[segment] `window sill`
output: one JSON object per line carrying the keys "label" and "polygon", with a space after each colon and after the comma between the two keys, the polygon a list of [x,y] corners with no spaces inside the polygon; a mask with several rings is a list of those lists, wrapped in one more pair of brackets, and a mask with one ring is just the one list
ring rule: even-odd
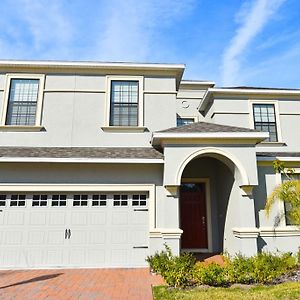
{"label": "window sill", "polygon": [[261,146],[266,147],[271,146],[269,147],[274,146],[276,147],[281,146],[286,146],[286,143],[282,142],[262,142],[260,143],[256,146]]}
{"label": "window sill", "polygon": [[44,131],[44,127],[42,126],[34,126],[10,125],[4,125],[0,126],[0,131],[3,132],[37,132]]}
{"label": "window sill", "polygon": [[105,132],[117,132],[138,133],[142,133],[146,131],[147,131],[147,129],[146,127],[132,126],[105,126],[100,128]]}

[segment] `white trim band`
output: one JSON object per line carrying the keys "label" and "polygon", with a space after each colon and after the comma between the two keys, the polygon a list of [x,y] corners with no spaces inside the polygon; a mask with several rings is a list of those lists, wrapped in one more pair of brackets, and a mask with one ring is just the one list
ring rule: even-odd
{"label": "white trim band", "polygon": [[258,141],[260,141],[264,140],[269,137],[269,133],[263,132],[204,132],[198,133],[192,132],[194,133],[180,132],[181,133],[175,132],[156,132],[158,133],[153,133],[152,138],[152,144],[155,145],[159,144],[160,140],[163,139],[204,139],[242,139],[249,140],[254,139]]}
{"label": "white trim band", "polygon": [[57,158],[37,157],[0,157],[0,163],[2,162],[6,162],[29,163],[83,163],[105,163],[116,164],[114,163],[120,164],[118,163],[125,164],[163,164],[165,160],[161,159],[150,159],[128,158]]}

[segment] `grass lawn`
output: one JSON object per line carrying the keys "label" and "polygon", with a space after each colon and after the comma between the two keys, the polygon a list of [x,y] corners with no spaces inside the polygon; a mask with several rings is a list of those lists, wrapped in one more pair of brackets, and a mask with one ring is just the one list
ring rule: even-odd
{"label": "grass lawn", "polygon": [[186,290],[168,289],[168,287],[163,286],[153,287],[154,297],[155,300],[181,300],[222,299],[230,300],[251,299],[267,300],[274,299],[300,299],[300,282],[293,282],[291,283],[287,283],[281,284],[274,286],[260,286],[252,287],[248,289],[236,288],[207,288],[209,289],[202,288]]}

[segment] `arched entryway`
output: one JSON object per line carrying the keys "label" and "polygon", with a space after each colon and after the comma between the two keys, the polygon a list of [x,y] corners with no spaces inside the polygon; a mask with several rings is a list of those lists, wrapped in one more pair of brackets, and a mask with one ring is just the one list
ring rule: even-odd
{"label": "arched entryway", "polygon": [[226,251],[227,246],[233,243],[232,228],[238,224],[237,220],[239,216],[238,208],[237,204],[241,195],[240,186],[243,180],[240,170],[233,161],[226,157],[217,153],[204,153],[204,154],[194,157],[185,165],[182,171],[179,193],[179,209],[180,227],[183,231],[181,238],[181,250],[197,253],[214,253]]}

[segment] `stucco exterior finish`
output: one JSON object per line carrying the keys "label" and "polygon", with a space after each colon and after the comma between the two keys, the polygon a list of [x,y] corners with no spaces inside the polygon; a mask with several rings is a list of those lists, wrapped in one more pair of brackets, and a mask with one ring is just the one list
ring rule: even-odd
{"label": "stucco exterior finish", "polygon": [[[26,193],[68,192],[70,195],[76,193],[109,191],[113,193],[143,191],[149,196],[148,206],[144,213],[148,223],[144,245],[140,245],[147,255],[164,249],[164,243],[168,243],[176,255],[181,252],[180,185],[185,180],[202,180],[206,186],[208,248],[200,251],[213,253],[225,251],[233,255],[238,252],[249,256],[261,251],[296,251],[300,245],[300,229],[294,226],[287,225],[284,218],[274,226],[279,214],[284,213],[284,206],[279,203],[274,206],[269,218],[264,211],[266,198],[281,181],[281,175],[275,173],[271,162],[277,158],[276,153],[281,153],[280,159],[300,173],[300,141],[297,135],[300,130],[300,92],[296,90],[241,88],[216,88],[213,81],[182,81],[185,65],[159,64],[138,64],[55,62],[9,62],[1,61],[0,66],[0,147],[107,147],[127,147],[156,148],[160,157],[109,158],[109,154],[95,161],[90,157],[55,157],[18,157],[6,155],[0,156],[0,195]],[[42,88],[40,124],[33,126],[7,126],[5,118],[10,83],[9,78],[16,76],[29,78],[35,75],[45,78]],[[138,127],[109,127],[110,81],[115,80],[139,80]],[[277,142],[268,143],[254,136],[256,132],[247,130],[254,128],[252,104],[257,103],[274,103],[276,110]],[[176,126],[177,117],[214,124],[242,127],[246,130],[232,133],[229,129],[213,132],[185,132],[171,138],[162,138],[154,144],[154,136],[161,131]],[[3,209],[6,214],[10,208],[8,203]],[[258,154],[262,152],[270,153],[267,157]],[[133,261],[125,266],[138,266]]]}

